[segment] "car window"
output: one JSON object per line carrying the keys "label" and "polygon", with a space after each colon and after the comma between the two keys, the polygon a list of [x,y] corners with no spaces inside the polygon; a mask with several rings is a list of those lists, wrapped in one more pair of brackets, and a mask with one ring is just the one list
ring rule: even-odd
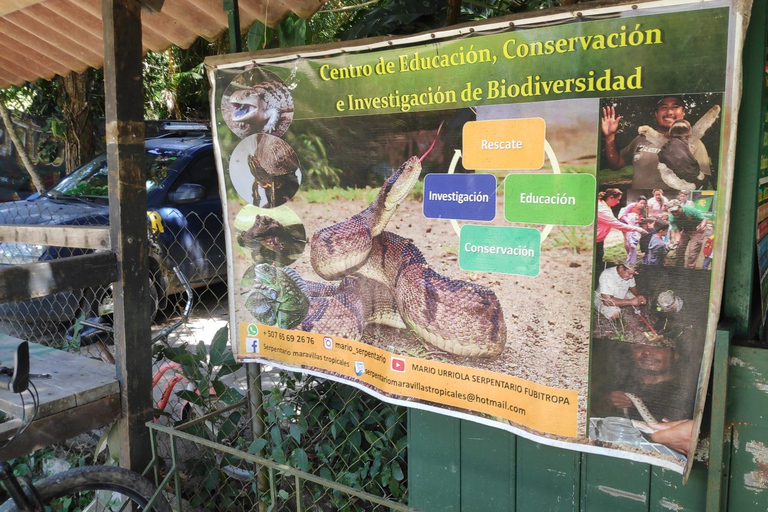
{"label": "car window", "polygon": [[191,183],[203,186],[206,192],[206,198],[210,199],[219,198],[218,178],[213,154],[211,153],[200,158],[189,165],[186,169],[181,172],[170,191],[171,192],[175,191],[180,185]]}
{"label": "car window", "polygon": [[[50,190],[49,194],[55,197],[77,197],[91,199],[108,199],[108,169],[106,155],[101,154],[65,178],[57,185]],[[160,185],[181,155],[181,151],[173,150],[165,150],[153,149],[146,152],[145,166],[146,186],[148,192]]]}

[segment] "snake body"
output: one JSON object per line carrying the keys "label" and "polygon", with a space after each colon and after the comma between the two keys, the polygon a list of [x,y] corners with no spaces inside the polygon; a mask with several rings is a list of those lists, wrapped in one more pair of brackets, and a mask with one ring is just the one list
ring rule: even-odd
{"label": "snake body", "polygon": [[421,171],[421,164],[417,157],[412,157],[387,179],[374,202],[361,212],[344,221],[316,231],[312,237],[310,259],[315,272],[326,280],[344,279],[338,287],[311,288],[312,299],[309,312],[302,324],[302,330],[341,335],[358,340],[369,322],[409,329],[426,342],[444,351],[461,356],[490,357],[500,354],[506,342],[506,327],[500,302],[492,290],[476,284],[443,276],[432,269],[413,241],[384,230],[389,220],[415,184]]}
{"label": "snake body", "polygon": [[658,430],[650,427],[659,423],[650,411],[641,398],[631,393],[624,392],[625,396],[630,400],[640,415],[643,419],[643,422],[639,422],[634,420],[632,422],[634,426],[644,433],[650,434],[654,433]]}

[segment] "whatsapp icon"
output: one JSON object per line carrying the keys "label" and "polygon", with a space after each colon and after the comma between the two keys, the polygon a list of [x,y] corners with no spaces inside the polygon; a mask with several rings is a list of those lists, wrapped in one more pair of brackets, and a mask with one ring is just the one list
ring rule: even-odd
{"label": "whatsapp icon", "polygon": [[249,324],[247,330],[248,335],[250,336],[254,336],[258,334],[258,328],[256,324]]}

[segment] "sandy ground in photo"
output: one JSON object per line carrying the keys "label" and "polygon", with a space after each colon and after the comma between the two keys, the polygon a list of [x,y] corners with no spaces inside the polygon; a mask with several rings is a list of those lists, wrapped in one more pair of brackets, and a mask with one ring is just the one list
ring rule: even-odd
{"label": "sandy ground in photo", "polygon": [[[487,370],[517,377],[551,387],[577,390],[579,395],[578,432],[584,432],[586,416],[589,342],[592,250],[578,252],[566,245],[542,251],[540,276],[534,278],[506,274],[462,271],[458,265],[459,238],[450,221],[425,218],[422,213],[422,202],[406,199],[387,225],[387,230],[413,240],[434,270],[447,277],[471,281],[492,289],[501,302],[507,327],[507,342],[503,353],[495,358],[485,359],[454,356],[424,343],[408,331],[372,326],[366,330],[362,341],[394,353]],[[348,218],[364,209],[368,205],[363,201],[338,200],[327,204],[311,204],[298,197],[287,205],[304,221],[308,239],[317,230]],[[306,280],[323,281],[313,272],[309,259],[310,248],[308,244],[304,253],[292,267]],[[241,276],[249,264],[242,255],[237,256],[235,274]],[[502,198],[499,198],[495,225],[510,225],[503,218]],[[242,307],[242,300],[237,300],[237,317],[247,319],[251,315]],[[591,240],[592,226],[580,228]]]}

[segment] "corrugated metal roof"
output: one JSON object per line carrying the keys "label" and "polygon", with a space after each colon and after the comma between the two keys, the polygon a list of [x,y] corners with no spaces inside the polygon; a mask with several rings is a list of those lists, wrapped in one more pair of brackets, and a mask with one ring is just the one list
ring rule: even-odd
{"label": "corrugated metal roof", "polygon": [[[102,9],[101,0],[0,0],[0,88],[42,78],[49,79],[58,74],[63,76],[71,71],[81,72],[89,67],[100,68],[103,64],[103,47],[101,13]],[[228,28],[228,14],[223,11],[222,0],[165,0],[161,13],[152,14],[142,11],[142,36],[143,50],[163,51],[173,45],[186,48],[201,36],[212,41]],[[272,28],[292,11],[305,19],[315,13],[326,0],[239,0],[241,29],[246,29],[257,19]]]}

